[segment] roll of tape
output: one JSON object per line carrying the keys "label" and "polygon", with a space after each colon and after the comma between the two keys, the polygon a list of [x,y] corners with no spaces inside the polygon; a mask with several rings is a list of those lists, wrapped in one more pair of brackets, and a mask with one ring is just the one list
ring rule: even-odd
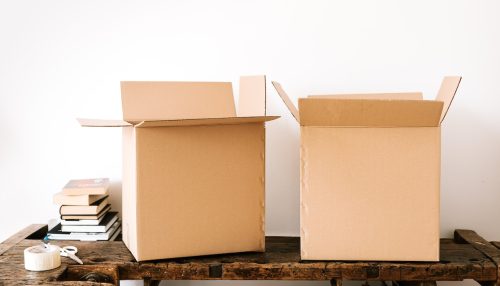
{"label": "roll of tape", "polygon": [[40,245],[29,247],[24,250],[24,263],[25,269],[33,271],[44,271],[53,269],[59,267],[61,264],[60,250],[59,246],[51,245],[50,244],[46,246]]}

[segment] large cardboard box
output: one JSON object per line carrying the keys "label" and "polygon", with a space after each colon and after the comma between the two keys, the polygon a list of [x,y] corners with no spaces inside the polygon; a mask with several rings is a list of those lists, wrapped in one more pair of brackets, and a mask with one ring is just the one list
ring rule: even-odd
{"label": "large cardboard box", "polygon": [[300,124],[301,139],[300,158],[300,217],[301,257],[306,260],[348,260],[439,261],[439,234],[441,125],[460,81],[460,77],[445,77],[436,100],[423,100],[421,93],[331,95],[327,96],[312,96],[298,99],[299,109],[296,108],[278,83],[273,83],[280,96]]}
{"label": "large cardboard box", "polygon": [[123,240],[138,261],[248,251],[264,251],[265,157],[265,122],[279,117],[266,115],[265,100],[265,77],[261,76],[241,77],[238,111],[236,115],[231,82],[121,82],[123,120],[101,120],[79,119],[82,126],[123,128]]}

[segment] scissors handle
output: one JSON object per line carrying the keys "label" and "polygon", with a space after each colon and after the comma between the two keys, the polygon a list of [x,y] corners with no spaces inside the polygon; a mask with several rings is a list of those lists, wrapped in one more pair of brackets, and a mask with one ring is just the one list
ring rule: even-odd
{"label": "scissors handle", "polygon": [[62,248],[66,253],[70,253],[75,254],[79,251],[78,250],[75,246],[66,246]]}
{"label": "scissors handle", "polygon": [[61,250],[61,256],[65,256],[75,261],[80,264],[83,264],[82,260],[75,255],[76,254],[78,250],[76,247],[72,246],[67,246],[60,248]]}

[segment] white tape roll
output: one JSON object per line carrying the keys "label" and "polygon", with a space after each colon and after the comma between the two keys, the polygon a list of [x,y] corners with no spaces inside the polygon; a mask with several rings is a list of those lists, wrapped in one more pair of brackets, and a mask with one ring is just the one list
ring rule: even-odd
{"label": "white tape roll", "polygon": [[38,245],[24,249],[24,263],[25,269],[33,271],[44,271],[53,269],[59,267],[61,264],[60,250],[59,246],[52,245],[48,245],[48,247],[44,247],[43,245]]}

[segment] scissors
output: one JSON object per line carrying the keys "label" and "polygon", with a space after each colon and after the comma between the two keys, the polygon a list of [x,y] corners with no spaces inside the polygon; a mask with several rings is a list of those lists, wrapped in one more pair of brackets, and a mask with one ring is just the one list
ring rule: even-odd
{"label": "scissors", "polygon": [[83,264],[82,260],[76,256],[76,254],[78,251],[77,247],[73,246],[66,246],[64,247],[60,247],[60,255],[66,257],[70,258],[80,264]]}

